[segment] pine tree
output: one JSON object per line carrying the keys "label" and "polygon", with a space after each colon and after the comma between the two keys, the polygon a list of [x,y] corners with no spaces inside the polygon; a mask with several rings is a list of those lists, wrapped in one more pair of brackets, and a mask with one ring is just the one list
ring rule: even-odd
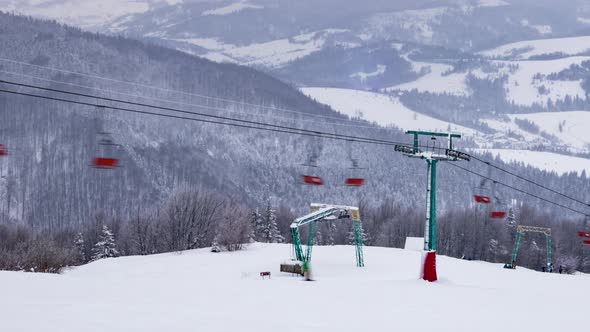
{"label": "pine tree", "polygon": [[333,221],[329,221],[328,224],[328,236],[327,245],[334,246],[335,244],[335,238],[336,230],[336,225]]}
{"label": "pine tree", "polygon": [[263,242],[264,234],[264,227],[262,217],[259,212],[259,211],[258,207],[256,209],[252,211],[251,216],[252,230],[252,234],[251,238],[255,241]]}
{"label": "pine tree", "polygon": [[277,223],[275,210],[271,206],[270,200],[268,200],[261,222],[261,238],[262,242],[271,243],[281,243],[284,241],[284,237],[279,232]]}
{"label": "pine tree", "polygon": [[85,244],[83,236],[81,232],[76,235],[74,242],[75,248],[76,246],[77,256],[77,260],[79,264],[83,264],[87,262],[86,258],[85,249]]}
{"label": "pine tree", "polygon": [[[365,232],[365,230],[361,228],[361,240],[363,245],[367,245],[370,243],[370,239],[369,235]],[[349,244],[354,245],[355,243],[355,238],[354,229],[352,229],[348,234],[348,236]]]}
{"label": "pine tree", "polygon": [[103,225],[101,235],[98,242],[94,246],[92,252],[92,256],[91,260],[93,261],[105,258],[116,257],[120,254],[116,248],[115,239],[113,234],[111,230],[105,225]]}
{"label": "pine tree", "polygon": [[507,223],[509,226],[513,226],[517,224],[517,222],[515,214],[513,208],[509,208],[508,215],[506,219]]}

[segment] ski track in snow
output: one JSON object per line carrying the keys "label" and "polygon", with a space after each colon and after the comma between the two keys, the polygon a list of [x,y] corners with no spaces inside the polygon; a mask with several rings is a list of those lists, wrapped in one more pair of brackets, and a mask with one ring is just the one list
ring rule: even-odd
{"label": "ski track in snow", "polygon": [[[285,244],[252,244],[246,251],[214,254],[207,249],[148,256],[125,257],[101,260],[69,271],[62,275],[52,275],[17,272],[0,272],[0,308],[3,330],[13,332],[87,332],[238,331],[250,332],[303,331],[391,331],[393,326],[398,331],[464,331],[468,332],[527,331],[545,332],[579,330],[587,311],[586,298],[580,295],[581,290],[587,289],[590,278],[586,275],[565,275],[541,273],[521,268],[514,270],[503,269],[501,264],[461,260],[438,255],[438,283],[428,283],[418,279],[421,259],[421,252],[387,248],[365,247],[366,266],[360,269],[355,266],[354,246],[315,247],[312,264],[316,282],[305,282],[298,277],[279,273],[279,264],[290,257],[291,247]],[[271,271],[271,279],[262,280],[259,276],[260,271]]]}

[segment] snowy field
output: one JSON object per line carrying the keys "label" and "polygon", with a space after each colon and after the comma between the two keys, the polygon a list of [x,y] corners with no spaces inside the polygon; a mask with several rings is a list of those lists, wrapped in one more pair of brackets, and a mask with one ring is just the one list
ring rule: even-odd
{"label": "snowy field", "polygon": [[522,41],[503,45],[493,49],[480,52],[481,55],[492,58],[499,58],[497,57],[525,60],[531,57],[546,54],[553,54],[557,53],[572,56],[584,53],[590,51],[590,36],[583,36],[579,37],[559,38]]}
{"label": "snowy field", "polygon": [[[179,253],[102,260],[58,275],[11,272],[0,272],[0,309],[3,331],[85,332],[174,331],[406,331],[580,331],[587,313],[585,290],[589,289],[590,279],[587,275],[569,275],[545,274],[521,268],[514,270],[502,269],[503,265],[438,257],[439,282],[429,283],[417,279],[420,259],[420,252],[396,249],[365,247],[366,268],[356,268],[353,246],[314,247],[313,262],[316,282],[306,282],[278,271],[280,262],[289,258],[291,246],[254,244],[245,252],[213,254],[206,249]],[[272,271],[272,279],[261,280],[259,271]]]}
{"label": "snowy field", "polygon": [[[486,119],[482,120],[490,127],[500,132],[507,134],[511,132],[523,137],[525,141],[533,143],[537,141],[543,140],[541,133],[548,134],[558,139],[561,144],[568,147],[570,151],[582,153],[590,151],[590,133],[588,129],[590,126],[590,112],[586,111],[570,111],[568,112],[548,112],[521,114],[508,114],[509,121]],[[529,121],[538,127],[540,132],[536,134],[525,131],[516,124],[517,119]]]}
{"label": "snowy field", "polygon": [[507,163],[521,163],[528,166],[533,166],[539,169],[549,172],[554,172],[559,175],[561,175],[572,172],[580,174],[584,171],[588,174],[590,174],[590,159],[559,154],[551,152],[524,150],[498,149],[477,149],[473,151],[483,152],[482,153],[488,152]]}
{"label": "snowy field", "polygon": [[383,126],[395,126],[404,130],[452,131],[458,133],[466,134],[472,136],[476,132],[473,129],[436,119],[432,117],[416,112],[406,107],[395,97],[379,93],[349,89],[327,88],[304,88],[300,90],[308,96],[323,104],[331,106],[334,110],[346,115],[355,117],[359,117]]}

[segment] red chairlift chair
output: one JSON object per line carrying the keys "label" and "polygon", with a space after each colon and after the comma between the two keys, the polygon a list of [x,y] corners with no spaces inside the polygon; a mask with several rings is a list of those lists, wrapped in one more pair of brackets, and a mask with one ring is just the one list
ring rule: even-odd
{"label": "red chairlift chair", "polygon": [[308,185],[319,186],[323,185],[324,183],[322,178],[318,176],[304,175],[302,176],[303,180],[303,183]]}
{"label": "red chairlift chair", "polygon": [[504,211],[491,211],[490,213],[490,217],[496,219],[500,219],[505,218],[507,213]]}
{"label": "red chairlift chair", "polygon": [[320,186],[324,185],[323,179],[318,175],[311,175],[313,174],[317,174],[315,169],[318,168],[317,163],[317,156],[311,155],[306,163],[302,164],[304,167],[303,175],[302,176],[303,184],[307,185],[316,186]]}
{"label": "red chairlift chair", "polygon": [[365,179],[359,175],[359,172],[363,169],[359,167],[358,163],[358,159],[351,159],[352,164],[350,176],[345,179],[345,185],[349,187],[360,187],[364,185],[365,181]]}
{"label": "red chairlift chair", "polygon": [[119,158],[116,157],[115,149],[118,145],[114,141],[109,133],[98,133],[98,154],[92,161],[92,167],[99,169],[114,169],[119,167]]}

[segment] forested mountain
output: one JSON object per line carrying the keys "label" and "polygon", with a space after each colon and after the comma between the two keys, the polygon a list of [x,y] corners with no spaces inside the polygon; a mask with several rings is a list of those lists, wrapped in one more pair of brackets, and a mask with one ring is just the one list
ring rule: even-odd
{"label": "forested mountain", "polygon": [[[44,1],[17,6],[11,0],[0,1],[0,8],[73,23],[92,31],[138,38],[220,62],[238,63],[259,69],[299,87],[329,87],[376,91],[396,97],[408,108],[416,112],[485,132],[495,147],[507,149],[523,148],[519,141],[526,140],[526,149],[549,150],[565,154],[590,152],[550,135],[538,136],[531,140],[520,133],[515,137],[518,127],[506,115],[537,112],[589,111],[590,78],[587,69],[589,61],[590,9],[584,1],[566,0],[556,9],[553,1],[493,0],[363,1],[286,1],[266,0],[236,1],[224,0],[124,1],[106,15],[103,7],[95,7],[91,1],[81,1],[74,5],[69,1]],[[551,131],[537,123],[543,133]]]}
{"label": "forested mountain", "polygon": [[[112,220],[131,220],[138,215],[159,210],[170,198],[187,191],[215,193],[251,208],[270,200],[274,206],[282,205],[296,214],[305,212],[309,203],[317,201],[344,204],[362,204],[367,210],[367,218],[377,215],[380,207],[385,217],[366,222],[377,245],[395,245],[407,234],[394,220],[413,219],[412,233],[419,233],[423,208],[426,166],[422,161],[408,159],[394,152],[390,146],[327,140],[148,115],[131,114],[91,105],[131,107],[114,101],[108,102],[15,86],[5,82],[0,85],[2,90],[56,97],[87,102],[91,107],[1,92],[0,97],[0,143],[7,147],[9,154],[0,160],[1,172],[0,199],[3,222],[25,224],[39,230],[56,230],[68,226],[86,224],[106,216]],[[379,127],[366,122],[346,122],[344,116],[308,98],[293,87],[257,70],[233,64],[221,64],[159,46],[120,37],[109,37],[53,23],[7,14],[0,14],[0,68],[2,81],[18,82],[191,111],[329,132],[405,142],[409,141],[400,129]],[[441,214],[471,206],[471,190],[480,180],[443,164],[439,176],[439,207]],[[575,192],[580,199],[589,200],[586,175],[569,174],[561,177],[531,168],[517,167],[519,173],[560,191]],[[119,147],[113,152],[121,158],[122,167],[113,171],[92,169],[89,164],[94,156],[103,153],[98,144],[101,132],[109,132]],[[319,154],[319,171],[328,184],[321,189],[300,185],[301,165],[314,152]],[[517,207],[532,206],[553,216],[559,213],[518,193],[500,190],[505,202]],[[368,183],[362,188],[347,188],[342,180],[351,174],[351,156],[360,160]],[[211,244],[212,235],[208,234],[202,242],[173,243],[147,252],[183,249]],[[170,110],[133,106],[138,110],[170,115]],[[484,164],[472,162],[469,168],[485,174]],[[513,183],[505,174],[494,174],[498,179]],[[531,184],[519,183],[522,189],[536,190]],[[390,238],[379,234],[386,228],[390,229]],[[459,148],[473,146],[467,139]],[[203,116],[185,115],[190,118],[203,120]]]}

